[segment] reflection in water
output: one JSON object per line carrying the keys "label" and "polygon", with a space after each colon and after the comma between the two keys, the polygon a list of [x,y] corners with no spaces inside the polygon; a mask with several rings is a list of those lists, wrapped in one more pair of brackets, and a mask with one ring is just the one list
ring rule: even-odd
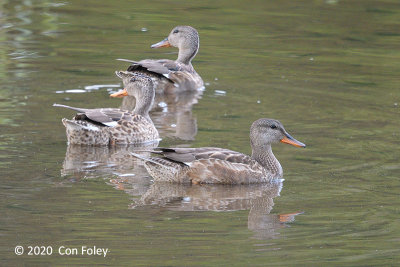
{"label": "reflection in water", "polygon": [[[2,85],[2,89],[0,93],[0,124],[11,126],[17,125],[15,120],[22,109],[20,105],[25,105],[25,99],[28,98],[25,91],[24,99],[18,98],[16,91],[21,90],[20,86],[15,86],[15,80],[19,79],[23,80],[31,76],[33,71],[30,67],[35,66],[35,71],[37,71],[37,65],[30,63],[35,59],[43,56],[49,50],[38,52],[36,44],[44,39],[37,33],[42,30],[47,31],[53,28],[57,29],[59,24],[55,23],[58,19],[58,15],[44,7],[44,3],[49,2],[46,0],[30,1],[16,0],[1,0],[0,5],[0,81]],[[53,18],[50,24],[47,18]],[[36,31],[32,29],[38,27]],[[8,113],[9,109],[13,111]],[[42,47],[46,45],[39,45]]]}
{"label": "reflection in water", "polygon": [[164,207],[176,211],[230,211],[249,210],[248,219],[248,229],[254,232],[254,238],[261,239],[268,239],[277,238],[279,229],[286,226],[286,223],[294,221],[294,217],[301,213],[279,214],[270,214],[274,204],[273,199],[279,195],[283,185],[282,180],[264,184],[244,185],[192,185],[152,182],[143,165],[130,153],[148,153],[137,151],[149,149],[153,147],[136,147],[132,146],[114,147],[77,146],[69,145],[67,151],[61,173],[77,179],[96,177],[103,175],[114,175],[110,180],[115,189],[122,190],[134,197],[131,206],[133,208],[150,205]]}
{"label": "reflection in water", "polygon": [[193,105],[198,103],[198,99],[201,98],[203,91],[190,91],[188,92],[184,92],[173,94],[157,94],[155,101],[157,107],[154,112],[157,113],[154,117],[154,121],[156,125],[160,125],[165,132],[164,136],[171,136],[184,140],[193,140],[197,134],[197,121],[195,117],[193,117],[192,110]]}
{"label": "reflection in water", "polygon": [[276,238],[280,233],[276,231],[285,226],[285,223],[294,221],[294,216],[300,213],[282,214],[270,214],[274,204],[273,198],[278,197],[283,186],[282,181],[276,181],[271,183],[252,185],[236,185],[232,186],[222,185],[189,185],[165,183],[153,183],[147,191],[131,207],[150,205],[155,205],[165,207],[171,210],[178,211],[228,211],[249,210],[248,219],[248,229],[254,232],[254,237],[258,239],[269,239]]}
{"label": "reflection in water", "polygon": [[[190,91],[172,94],[168,94],[158,93],[156,94],[151,118],[158,129],[159,129],[161,137],[175,137],[184,140],[194,140],[197,133],[197,120],[193,117],[192,110],[192,106],[198,103],[198,99],[201,98],[203,91]],[[133,110],[135,103],[134,97],[128,97],[123,98],[120,108],[127,110]]]}
{"label": "reflection in water", "polygon": [[99,90],[105,88],[109,93],[113,93],[118,92],[114,89],[116,88],[120,88],[122,86],[119,84],[95,84],[93,85],[88,85],[84,86],[84,89],[76,89],[58,90],[56,92],[57,94],[70,93],[90,93],[90,92]]}
{"label": "reflection in water", "polygon": [[144,167],[135,157],[131,156],[131,152],[143,154],[139,150],[146,150],[157,147],[158,142],[154,142],[147,145],[135,146],[134,145],[126,146],[105,147],[70,145],[67,148],[66,155],[61,172],[62,176],[69,175],[79,179],[82,178],[98,177],[100,175],[109,174],[121,176],[146,176],[147,174]]}
{"label": "reflection in water", "polygon": [[[46,51],[37,52],[35,47],[36,39],[40,39],[41,35],[38,32],[45,35],[50,35],[59,31],[59,15],[47,6],[48,0],[28,1],[9,1],[0,1],[0,39],[3,43],[0,47],[0,58],[2,62],[0,69],[0,78],[6,78],[6,76],[12,74],[17,78],[24,78],[29,77],[31,72],[27,71],[32,65],[25,60],[44,56],[44,54],[49,53],[50,49]],[[39,29],[32,29],[37,26]]]}
{"label": "reflection in water", "polygon": [[[131,156],[131,152],[146,154],[146,152],[139,152],[139,150],[144,150],[156,147],[158,144],[151,143],[150,145],[137,147],[133,146],[125,146],[103,147],[68,145],[66,154],[61,173],[62,176],[69,176],[69,181],[74,181],[86,178],[97,178],[103,175],[113,175],[109,181],[116,189],[126,191],[129,195],[139,197],[147,191],[151,181],[144,166],[136,158]],[[129,181],[129,189],[124,185]]]}

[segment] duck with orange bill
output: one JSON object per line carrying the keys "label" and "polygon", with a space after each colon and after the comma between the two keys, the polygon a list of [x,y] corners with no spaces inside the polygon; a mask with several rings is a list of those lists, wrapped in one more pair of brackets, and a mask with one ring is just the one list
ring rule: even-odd
{"label": "duck with orange bill", "polygon": [[280,142],[292,145],[296,147],[305,147],[306,145],[295,139],[287,132],[279,121],[272,119],[263,118],[255,121],[250,128],[250,141],[253,155],[249,156],[242,153],[223,148],[210,147],[194,148],[157,148],[151,151],[149,151],[158,156],[146,158],[136,154],[133,155],[145,161],[145,166],[149,174],[157,181],[199,184],[243,184],[262,183],[282,178],[283,172],[281,165],[272,152],[271,144]]}
{"label": "duck with orange bill", "polygon": [[157,48],[174,46],[179,49],[178,57],[176,60],[164,59],[160,59],[156,60],[152,59],[146,59],[138,61],[134,61],[125,59],[117,59],[131,63],[128,69],[128,71],[145,73],[151,77],[152,77],[156,87],[156,91],[160,92],[171,93],[186,91],[191,91],[203,88],[204,84],[202,79],[191,64],[199,49],[199,35],[196,29],[190,26],[178,26],[173,28],[167,38],[151,46],[151,48]]}
{"label": "duck with orange bill", "polygon": [[66,108],[74,110],[78,112],[73,119],[61,119],[66,129],[67,140],[69,144],[84,145],[108,145],[131,144],[141,144],[159,141],[159,135],[149,115],[149,111],[153,103],[155,94],[154,85],[150,77],[141,73],[135,73],[124,71],[117,71],[116,75],[123,80],[124,90],[111,95],[111,97],[123,97],[129,95],[136,97],[136,104],[133,111],[122,110],[117,108],[99,108],[91,109],[71,107],[66,105],[54,104],[53,106]]}

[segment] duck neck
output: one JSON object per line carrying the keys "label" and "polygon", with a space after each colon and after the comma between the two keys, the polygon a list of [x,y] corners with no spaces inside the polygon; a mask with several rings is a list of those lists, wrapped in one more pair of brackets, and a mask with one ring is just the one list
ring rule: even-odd
{"label": "duck neck", "polygon": [[179,52],[177,61],[186,65],[191,65],[191,62],[193,58],[194,58],[198,51],[199,46],[198,41],[188,46],[183,46],[179,48]]}
{"label": "duck neck", "polygon": [[283,173],[282,167],[281,166],[279,162],[274,155],[270,144],[264,144],[266,145],[258,146],[253,146],[252,144],[252,158],[262,165],[266,171],[270,173],[273,177],[282,177]]}
{"label": "duck neck", "polygon": [[149,90],[152,92],[147,92],[143,94],[141,93],[137,93],[139,94],[135,95],[136,101],[135,107],[133,111],[133,114],[142,116],[151,121],[149,114],[149,112],[154,100],[154,90]]}

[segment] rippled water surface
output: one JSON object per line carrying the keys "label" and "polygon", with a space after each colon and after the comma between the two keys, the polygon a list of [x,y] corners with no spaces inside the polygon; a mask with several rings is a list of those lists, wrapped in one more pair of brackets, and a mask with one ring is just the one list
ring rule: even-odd
{"label": "rippled water surface", "polygon": [[[251,1],[93,1],[4,0],[0,4],[0,254],[0,266],[43,265],[186,266],[291,266],[295,265],[380,266],[396,265],[400,260],[400,122],[400,78],[400,3],[395,0],[377,0]],[[83,107],[122,107],[131,105],[130,100],[110,99],[109,94],[122,86],[113,71],[126,68],[126,63],[114,59],[177,58],[177,49],[150,50],[150,45],[166,37],[174,25],[193,25],[200,33],[200,51],[192,63],[207,85],[202,92],[158,99],[151,115],[162,137],[161,146],[219,146],[251,154],[248,133],[252,122],[261,117],[278,118],[295,138],[307,144],[306,150],[276,143],[274,150],[284,169],[284,181],[266,185],[250,186],[191,186],[161,185],[152,182],[142,165],[130,156],[135,147],[107,148],[67,147],[65,133],[61,118],[73,116],[72,111],[51,107],[54,102]],[[59,256],[58,247],[80,248],[84,245],[109,248],[107,256]],[[53,246],[52,256],[17,256],[13,249],[17,246]]]}

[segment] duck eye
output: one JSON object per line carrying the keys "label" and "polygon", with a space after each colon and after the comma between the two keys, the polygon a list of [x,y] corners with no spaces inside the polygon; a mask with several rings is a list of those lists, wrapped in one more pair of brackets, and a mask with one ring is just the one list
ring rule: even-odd
{"label": "duck eye", "polygon": [[274,124],[273,124],[269,127],[272,129],[276,129],[278,127]]}
{"label": "duck eye", "polygon": [[178,33],[180,31],[176,29],[176,30],[173,31],[174,34]]}

